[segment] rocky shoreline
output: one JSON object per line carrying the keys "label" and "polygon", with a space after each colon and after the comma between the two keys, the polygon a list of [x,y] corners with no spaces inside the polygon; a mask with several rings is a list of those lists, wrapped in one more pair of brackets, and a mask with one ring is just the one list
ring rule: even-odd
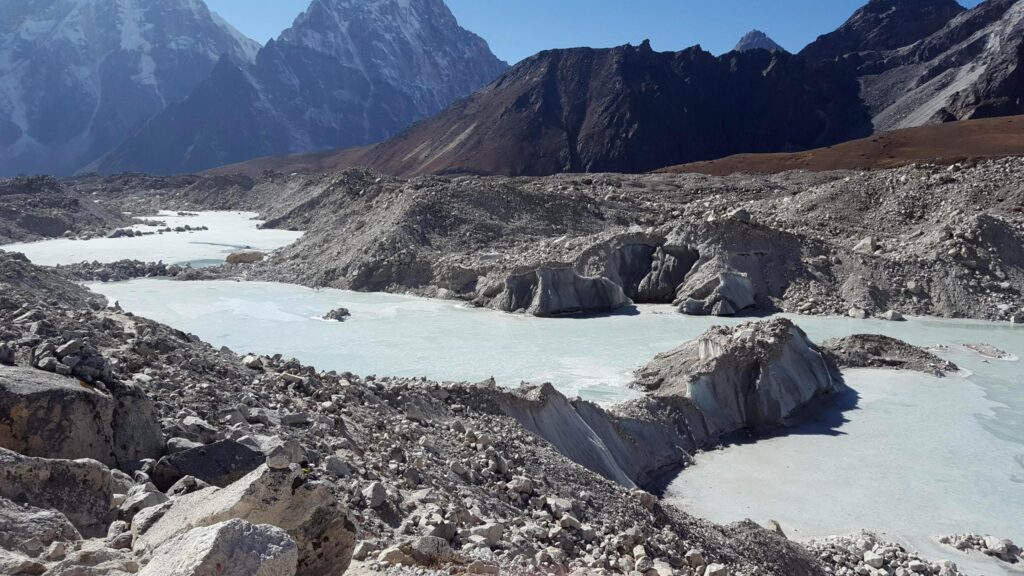
{"label": "rocky shoreline", "polygon": [[[211,563],[228,557],[270,570],[295,565],[299,574],[336,574],[407,566],[470,573],[517,573],[766,574],[791,575],[837,573],[838,561],[750,522],[721,527],[691,517],[641,489],[667,467],[684,465],[696,450],[713,447],[719,436],[741,428],[777,427],[818,394],[828,394],[836,384],[829,357],[788,321],[779,319],[712,331],[638,371],[638,386],[655,391],[643,399],[609,408],[566,398],[548,385],[507,391],[485,383],[433,383],[422,379],[365,377],[321,371],[281,357],[240,356],[154,322],[120,311],[52,270],[34,266],[17,255],[0,253],[0,328],[0,408],[0,456],[5,463],[0,481],[0,524],[22,537],[0,542],[0,565],[11,573],[96,574],[164,574],[159,567],[186,555]],[[781,374],[795,369],[814,372],[815,388],[797,393]],[[930,574],[956,575],[956,567],[925,563]],[[917,558],[884,553],[886,561],[909,566]],[[754,395],[734,405],[735,385]],[[688,393],[698,383],[721,396]],[[57,421],[47,417],[58,404],[68,417]],[[752,369],[729,369],[741,357]],[[742,375],[760,373],[752,386]],[[773,409],[747,410],[761,402]],[[74,485],[76,497],[60,496]]]}
{"label": "rocky shoreline", "polygon": [[540,178],[420,177],[404,180],[356,169],[328,175],[196,176],[163,178],[135,175],[70,179],[63,184],[74,193],[96,195],[103,206],[135,213],[150,213],[161,208],[258,210],[267,220],[265,227],[306,230],[303,239],[256,262],[234,264],[207,271],[207,275],[369,291],[411,292],[427,296],[459,299],[504,311],[546,315],[604,312],[635,303],[673,303],[682,313],[727,315],[778,312],[898,319],[904,315],[1024,321],[1024,251],[1024,195],[1018,183],[1024,175],[1024,158],[1011,158],[945,167],[921,165],[867,172],[789,173],[719,177],[696,175],[563,175]]}
{"label": "rocky shoreline", "polygon": [[[540,178],[422,177],[404,180],[355,169],[328,175],[197,176],[157,177],[138,175],[86,177],[50,182],[67,196],[89,196],[108,212],[143,214],[170,207],[189,210],[258,210],[267,220],[265,227],[307,230],[298,242],[263,258],[240,257],[231,264],[203,271],[203,277],[254,279],[365,291],[411,292],[427,296],[458,299],[504,311],[548,315],[605,312],[636,303],[673,303],[681,313],[723,315],[779,312],[898,319],[904,314],[1024,322],[1024,195],[1018,183],[1024,175],[1024,158],[1009,158],[947,167],[920,165],[868,172],[789,173],[719,177],[695,175],[563,175]],[[26,217],[15,210],[0,221]]]}

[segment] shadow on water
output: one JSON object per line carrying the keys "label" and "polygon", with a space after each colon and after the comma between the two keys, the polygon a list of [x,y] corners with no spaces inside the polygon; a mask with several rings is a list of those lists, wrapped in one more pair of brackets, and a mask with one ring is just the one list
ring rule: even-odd
{"label": "shadow on water", "polygon": [[[835,393],[814,400],[791,419],[791,425],[767,430],[743,430],[722,437],[719,444],[724,448],[732,446],[746,445],[773,438],[795,435],[811,435],[840,436],[846,434],[840,430],[849,420],[845,416],[846,412],[859,409],[860,394],[845,384],[841,378],[833,374],[837,389]],[[692,465],[692,461],[679,463],[651,473],[649,480],[642,487],[651,493],[663,496],[669,485],[687,467]]]}
{"label": "shadow on water", "polygon": [[837,390],[832,394],[813,401],[792,418],[788,426],[758,431],[748,430],[740,431],[722,438],[721,443],[724,447],[749,444],[773,438],[797,435],[836,436],[846,435],[840,428],[849,421],[846,417],[847,412],[859,409],[860,394],[845,384],[840,377],[837,381]]}
{"label": "shadow on water", "polygon": [[546,319],[559,320],[583,320],[616,317],[622,316],[627,317],[636,316],[640,315],[640,310],[635,306],[625,306],[609,312],[593,313],[582,314],[582,313],[556,315],[548,317]]}

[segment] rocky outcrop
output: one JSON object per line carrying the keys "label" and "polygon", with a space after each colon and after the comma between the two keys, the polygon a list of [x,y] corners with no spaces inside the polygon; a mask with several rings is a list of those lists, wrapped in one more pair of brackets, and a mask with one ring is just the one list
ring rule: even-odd
{"label": "rocky outcrop", "polygon": [[243,520],[235,519],[212,525],[193,529],[171,539],[158,549],[145,567],[139,572],[139,576],[204,576],[211,573],[220,576],[294,576],[298,559],[296,544],[286,532],[274,526],[264,524],[258,525]]}
{"label": "rocky outcrop", "polygon": [[45,509],[23,504],[19,504],[0,496],[0,549],[19,551],[31,555],[55,542],[74,542],[82,539],[78,531],[63,514],[51,509]]}
{"label": "rocky outcrop", "polygon": [[753,284],[747,276],[741,273],[730,271],[720,272],[710,278],[705,277],[710,267],[706,266],[679,288],[682,295],[679,311],[689,315],[702,315],[731,316],[753,307],[756,303]]}
{"label": "rocky outcrop", "polygon": [[963,12],[964,8],[954,0],[870,0],[836,30],[820,36],[798,53],[803,57],[814,60],[832,60],[865,52],[873,52],[896,49],[913,44],[939,31],[951,20]]}
{"label": "rocky outcrop", "polygon": [[113,484],[110,471],[96,460],[59,460],[27,457],[0,447],[0,497],[37,508],[52,509],[62,513],[83,535],[92,536],[105,532],[107,515],[112,506]]}
{"label": "rocky outcrop", "polygon": [[298,546],[298,572],[312,576],[324,576],[342,573],[350,562],[354,545],[354,529],[344,506],[334,497],[326,486],[305,480],[300,471],[288,469],[272,469],[265,465],[225,488],[211,487],[176,498],[156,521],[147,526],[133,526],[134,540],[132,547],[137,553],[148,554],[153,553],[187,531],[233,519],[240,519],[255,524],[270,524],[287,532]]}
{"label": "rocky outcrop", "polygon": [[163,438],[152,402],[142,390],[131,384],[113,383],[109,386],[86,384],[77,379],[29,368],[0,366],[0,446],[26,455],[48,458],[91,458],[112,466],[125,466],[143,459],[160,457],[164,449]]}
{"label": "rocky outcrop", "polygon": [[802,57],[814,60],[841,59],[860,76],[861,96],[872,116],[875,130],[885,131],[950,121],[1022,114],[1024,39],[1024,7],[1017,0],[987,0],[968,10],[952,0],[874,0],[855,13],[850,20],[834,32],[821,37],[799,53]]}
{"label": "rocky outcrop", "polygon": [[703,417],[707,435],[714,438],[743,428],[760,429],[780,426],[816,397],[833,392],[836,388],[828,362],[821,352],[795,324],[785,318],[744,324],[735,328],[713,327],[697,339],[669,352],[660,355],[638,371],[635,386],[648,391],[658,397],[686,397],[697,407]]}
{"label": "rocky outcrop", "polygon": [[571,268],[550,268],[542,267],[525,273],[511,276],[505,280],[504,290],[492,300],[491,307],[508,312],[524,312],[536,316],[554,316],[572,314],[606,313],[630,304],[621,287],[606,278],[583,277]]}
{"label": "rocky outcrop", "polygon": [[210,444],[191,448],[170,454],[160,459],[152,469],[151,476],[154,483],[160,490],[166,491],[178,481],[188,475],[215,486],[224,487],[243,477],[260,466],[266,459],[262,453],[233,440],[222,440]]}
{"label": "rocky outcrop", "polygon": [[837,367],[842,369],[855,368],[881,368],[919,371],[941,376],[948,372],[955,372],[959,369],[956,364],[942,359],[930,352],[897,339],[881,335],[860,334],[841,338],[826,340],[821,347],[823,351]]}
{"label": "rocky outcrop", "polygon": [[230,254],[226,259],[227,264],[250,264],[262,261],[266,255],[260,251],[242,251]]}

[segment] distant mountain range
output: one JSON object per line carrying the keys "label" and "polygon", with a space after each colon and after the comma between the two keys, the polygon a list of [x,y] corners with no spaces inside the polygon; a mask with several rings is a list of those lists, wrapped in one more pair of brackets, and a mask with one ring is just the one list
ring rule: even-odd
{"label": "distant mountain range", "polygon": [[137,171],[171,173],[207,170],[319,170],[364,165],[401,176],[420,173],[543,174],[566,171],[641,171],[746,152],[789,152],[833,144],[885,130],[958,120],[1024,113],[1024,0],[987,0],[968,11],[953,0],[871,0],[841,26],[792,55],[756,29],[739,41],[734,51],[717,57],[695,47],[677,52],[656,53],[648,45],[544,51],[508,69],[477,36],[461,28],[442,0],[315,0],[280,37],[260,48],[207,10],[202,0],[24,0],[0,5],[0,176],[23,172]]}
{"label": "distant mountain range", "polygon": [[[878,131],[965,119],[1024,114],[1024,0],[989,0],[968,11],[952,0],[871,0],[836,31],[822,36],[797,55],[751,47],[715,58],[697,47],[676,53],[654,53],[647,45],[603,50],[577,49],[544,52],[522,62],[477,93],[388,141],[369,147],[287,158],[262,159],[218,171],[300,170],[335,169],[360,165],[399,175],[426,173],[545,174],[567,171],[638,171],[750,152],[792,152],[845,141]],[[744,40],[764,43],[755,33]]]}
{"label": "distant mountain range", "polygon": [[172,103],[183,100],[203,81],[223,56],[238,62],[250,62],[260,47],[208,10],[201,0],[7,0],[0,3],[0,176],[40,172],[62,174],[73,172],[109,151],[140,125]]}
{"label": "distant mountain range", "polygon": [[856,79],[847,67],[835,62],[811,63],[784,52],[752,51],[731,53],[717,57],[697,47],[678,52],[655,52],[646,44],[608,49],[549,50],[527,59],[482,90],[384,143],[360,150],[342,151],[335,160],[337,167],[367,165],[395,175],[466,172],[480,174],[540,175],[561,172],[642,172],[685,161],[693,161],[747,151],[797,150],[831,144],[871,133],[870,117],[857,95]]}
{"label": "distant mountain range", "polygon": [[360,145],[385,139],[476,90],[508,68],[479,37],[459,27],[443,0],[315,0],[280,37],[261,48],[210,12],[202,0],[23,0],[0,3],[0,176],[26,172],[69,173],[82,170],[172,172],[194,171],[260,156]]}
{"label": "distant mountain range", "polygon": [[252,65],[226,58],[186,101],[171,106],[91,168],[104,173],[126,170],[160,173],[190,172],[256,157],[362,145],[387,139],[416,121],[432,115],[484,85],[507,69],[508,65],[495,57],[481,38],[461,28],[442,0],[315,0],[291,27],[263,48]]}

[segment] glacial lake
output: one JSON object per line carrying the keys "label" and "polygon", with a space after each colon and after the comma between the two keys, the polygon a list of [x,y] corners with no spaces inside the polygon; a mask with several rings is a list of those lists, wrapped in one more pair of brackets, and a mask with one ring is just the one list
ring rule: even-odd
{"label": "glacial lake", "polygon": [[[865,529],[879,530],[934,559],[952,559],[970,574],[1018,574],[985,559],[971,559],[930,539],[943,533],[973,531],[1024,541],[1024,365],[1019,361],[989,360],[962,346],[983,341],[1024,358],[1024,326],[916,318],[904,323],[793,316],[814,341],[857,333],[882,333],[932,348],[965,371],[942,379],[909,372],[854,370],[844,375],[851,390],[815,418],[778,436],[703,454],[668,487],[665,497],[695,514],[719,522],[778,519],[790,537],[798,540]],[[635,312],[583,319],[540,319],[471,308],[459,303],[388,294],[368,294],[267,283],[201,282],[144,279],[89,286],[128,309],[240,352],[281,353],[325,369],[377,375],[424,376],[438,380],[481,380],[494,376],[501,385],[550,381],[566,393],[607,404],[635,396],[626,386],[633,371],[656,354],[697,336],[713,324],[736,324],[745,320],[685,317],[664,306],[641,306]],[[272,250],[296,240],[301,233],[259,229],[253,213],[209,212],[194,216],[159,216],[170,225],[209,226],[210,231],[88,241],[54,240],[0,247],[25,253],[36,263],[49,265],[87,260],[112,261],[126,258],[203,265],[223,261],[227,254],[242,248]],[[353,318],[343,323],[325,322],[318,317],[338,306],[349,308]]]}
{"label": "glacial lake", "polygon": [[[186,216],[178,216],[177,212],[163,211],[158,215],[141,217],[147,220],[164,222],[170,228],[188,225],[193,228],[208,227],[206,231],[174,232],[127,238],[97,238],[88,240],[54,239],[0,246],[3,250],[23,253],[35,264],[50,266],[94,261],[105,263],[126,259],[135,259],[147,262],[163,262],[167,264],[191,264],[196,267],[223,262],[229,254],[245,249],[269,251],[288,245],[302,236],[301,232],[257,228],[262,222],[252,212],[202,212]],[[152,232],[165,226],[134,225],[133,230]]]}
{"label": "glacial lake", "polygon": [[[703,454],[669,486],[665,497],[697,515],[719,522],[776,519],[795,540],[851,532],[864,528],[881,531],[936,559],[951,559],[979,574],[1002,574],[993,562],[974,560],[932,542],[932,536],[965,531],[988,533],[1024,542],[1024,365],[1019,361],[986,359],[962,345],[989,342],[1019,358],[1024,356],[1024,327],[982,322],[912,318],[907,322],[790,316],[816,341],[858,333],[882,333],[930,348],[962,367],[963,373],[940,378],[909,372],[854,370],[845,375],[851,390],[836,401],[834,408],[781,436]],[[269,283],[181,282],[161,278],[89,286],[133,312],[171,325],[238,352],[281,353],[325,369],[377,375],[425,376],[437,380],[482,380],[492,376],[502,385],[549,381],[568,394],[608,404],[634,396],[626,387],[635,369],[657,354],[695,337],[714,324],[735,324],[745,320],[686,317],[665,306],[640,306],[635,312],[591,318],[541,319],[468,307],[462,303],[388,294],[370,294]],[[344,323],[320,321],[319,316],[340,305],[351,310],[352,318]]]}

